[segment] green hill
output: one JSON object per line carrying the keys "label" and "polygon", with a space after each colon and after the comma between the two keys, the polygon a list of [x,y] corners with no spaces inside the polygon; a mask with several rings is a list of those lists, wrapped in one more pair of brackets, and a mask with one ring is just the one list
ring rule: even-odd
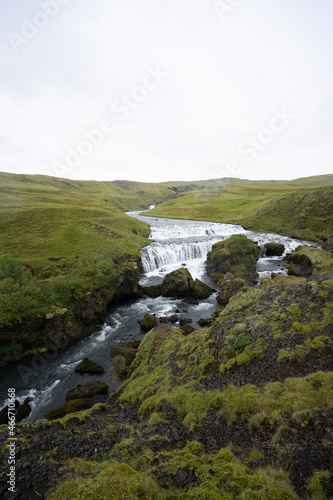
{"label": "green hill", "polygon": [[177,197],[166,201],[147,213],[146,215],[185,219],[190,219],[240,224],[249,229],[280,233],[316,241],[325,240],[333,234],[333,213],[332,209],[333,175],[325,175],[287,181],[236,181],[218,180],[196,185],[193,190],[187,191],[185,184],[181,186]]}

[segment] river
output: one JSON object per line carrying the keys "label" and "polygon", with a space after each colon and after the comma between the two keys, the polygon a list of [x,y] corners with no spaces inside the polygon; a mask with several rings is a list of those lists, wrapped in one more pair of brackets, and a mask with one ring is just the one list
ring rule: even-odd
{"label": "river", "polygon": [[[27,420],[34,421],[44,417],[46,412],[65,403],[66,391],[80,384],[93,380],[105,381],[108,385],[110,393],[115,391],[121,384],[108,369],[111,361],[110,348],[121,343],[144,338],[137,321],[147,313],[162,317],[178,314],[178,318],[192,318],[191,326],[199,327],[197,321],[201,318],[209,318],[217,306],[215,293],[208,299],[201,300],[198,304],[187,304],[183,300],[159,297],[154,299],[147,297],[112,306],[108,311],[103,325],[95,333],[71,346],[64,351],[48,355],[36,356],[30,360],[21,361],[0,369],[0,409],[6,405],[8,387],[15,387],[17,400],[21,403],[30,396],[32,411]],[[145,286],[160,283],[164,275],[173,270],[183,266],[187,266],[193,277],[215,286],[205,271],[205,260],[214,243],[228,238],[231,234],[244,234],[262,247],[267,242],[275,242],[284,243],[286,250],[285,254],[295,249],[298,245],[311,243],[278,235],[249,231],[236,225],[146,217],[137,212],[131,212],[127,214],[148,223],[151,228],[150,239],[155,240],[142,250],[142,271],[140,283]],[[265,276],[270,276],[271,272],[286,273],[282,257],[266,258],[263,252],[257,264],[259,279]],[[75,372],[75,367],[85,356],[105,367],[105,373],[100,375],[79,374]],[[175,327],[179,326],[179,322],[170,324]]]}

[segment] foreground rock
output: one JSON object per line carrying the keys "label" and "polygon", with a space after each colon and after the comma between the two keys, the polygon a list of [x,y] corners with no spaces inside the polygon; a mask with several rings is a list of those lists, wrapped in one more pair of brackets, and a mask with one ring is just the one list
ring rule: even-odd
{"label": "foreground rock", "polygon": [[194,281],[191,275],[187,268],[180,268],[166,275],[163,280],[161,288],[161,294],[165,297],[176,297],[199,298],[208,298],[213,292],[209,286],[197,279]]}
{"label": "foreground rock", "polygon": [[288,269],[288,275],[299,277],[310,277],[313,272],[313,267],[311,259],[304,254],[300,253],[293,252],[287,257],[286,261],[286,265]]}
{"label": "foreground rock", "polygon": [[85,384],[76,388],[70,390],[66,392],[66,402],[71,400],[78,399],[90,398],[95,395],[100,394],[104,394],[108,392],[108,387],[106,383],[97,381],[92,381]]}
{"label": "foreground rock", "polygon": [[104,372],[104,368],[93,361],[89,360],[88,358],[84,358],[77,366],[75,370],[76,372],[83,373],[102,373]]}
{"label": "foreground rock", "polygon": [[87,409],[91,406],[91,398],[84,398],[82,399],[75,399],[69,401],[63,405],[46,413],[45,418],[48,420],[53,420],[57,419],[62,418],[68,414]]}
{"label": "foreground rock", "polygon": [[265,254],[267,257],[272,256],[282,256],[285,250],[285,246],[282,244],[281,243],[269,242],[264,245],[265,250]]}
{"label": "foreground rock", "polygon": [[232,273],[228,272],[218,283],[219,288],[219,292],[217,298],[218,304],[221,306],[226,306],[229,302],[231,298],[235,295],[241,290],[246,288],[246,284],[244,280],[235,277]]}
{"label": "foreground rock", "polygon": [[257,281],[258,275],[256,271],[256,263],[259,257],[261,249],[258,244],[253,242],[244,235],[234,235],[226,240],[214,244],[212,250],[208,253],[206,265],[208,273],[217,281],[223,277],[226,273],[230,272],[237,277],[253,283]]}
{"label": "foreground rock", "polygon": [[138,322],[142,330],[148,331],[155,327],[157,324],[156,314],[150,315],[150,314],[146,314],[142,320],[138,320]]}

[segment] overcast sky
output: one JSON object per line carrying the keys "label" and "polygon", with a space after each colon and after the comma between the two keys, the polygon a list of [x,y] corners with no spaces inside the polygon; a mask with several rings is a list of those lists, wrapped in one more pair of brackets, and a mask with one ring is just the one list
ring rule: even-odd
{"label": "overcast sky", "polygon": [[0,5],[0,49],[1,71],[0,94],[0,171],[16,173],[42,174],[78,179],[112,180],[124,179],[156,182],[170,180],[193,180],[224,177],[236,177],[252,179],[289,179],[332,172],[333,142],[333,29],[333,0],[8,0],[1,0]]}

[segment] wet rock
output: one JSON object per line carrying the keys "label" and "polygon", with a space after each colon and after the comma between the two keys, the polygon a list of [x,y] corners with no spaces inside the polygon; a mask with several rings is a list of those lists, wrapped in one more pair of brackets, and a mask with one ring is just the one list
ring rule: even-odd
{"label": "wet rock", "polygon": [[61,418],[70,413],[73,413],[77,411],[81,411],[87,409],[91,406],[91,400],[88,398],[84,398],[80,399],[75,399],[67,402],[63,405],[46,413],[45,418],[48,420],[52,420],[56,419]]}
{"label": "wet rock", "polygon": [[184,268],[180,268],[168,274],[164,278],[162,284],[162,295],[166,297],[178,297],[185,296],[183,297],[191,296],[191,285],[193,281],[192,277],[188,269]]}
{"label": "wet rock", "polygon": [[[9,411],[8,405],[0,411],[0,425],[7,424],[8,424],[8,409]],[[17,411],[18,407],[19,409],[20,404],[16,399],[15,402],[15,410]]]}
{"label": "wet rock", "polygon": [[76,372],[85,373],[102,373],[104,372],[104,368],[93,361],[89,360],[88,358],[84,358],[77,366],[75,370]]}
{"label": "wet rock", "polygon": [[[30,404],[26,403],[24,403],[18,407],[16,414],[16,420],[17,422],[21,422],[23,420],[28,417],[31,412],[31,408]],[[31,398],[26,398],[29,399]]]}
{"label": "wet rock", "polygon": [[269,242],[264,245],[265,250],[265,254],[267,257],[274,256],[282,256],[285,250],[285,246],[282,244],[281,243]]}
{"label": "wet rock", "polygon": [[180,318],[179,322],[181,326],[186,324],[190,324],[192,321],[192,319],[190,318]]}
{"label": "wet rock", "polygon": [[257,274],[255,268],[261,250],[257,243],[253,242],[244,235],[233,235],[226,240],[214,244],[212,250],[208,253],[206,262],[207,272],[215,278],[217,277],[221,278],[224,275],[229,272],[233,273],[237,277],[251,282],[255,282],[257,278]]}
{"label": "wet rock", "polygon": [[121,344],[123,345],[111,347],[110,353],[112,358],[116,357],[117,356],[122,356],[125,358],[126,366],[130,366],[136,355],[140,344],[141,342],[138,340],[132,342]]}
{"label": "wet rock", "polygon": [[193,284],[192,286],[191,295],[196,298],[209,298],[212,293],[213,292],[211,288],[200,280],[196,279]]}
{"label": "wet rock", "polygon": [[152,314],[146,314],[143,319],[139,320],[138,321],[138,322],[140,326],[143,330],[148,331],[152,329],[157,325],[157,321],[156,316],[155,314],[151,315]]}
{"label": "wet rock", "polygon": [[144,293],[145,294],[152,298],[155,298],[161,295],[162,291],[162,287],[160,283],[159,285],[153,285],[148,287],[144,287],[142,288]]}
{"label": "wet rock", "polygon": [[89,398],[97,394],[104,394],[108,392],[108,387],[106,383],[97,381],[92,381],[77,387],[66,392],[66,400],[67,402],[74,399],[78,399]]}
{"label": "wet rock", "polygon": [[209,286],[197,279],[193,280],[191,275],[187,268],[180,268],[164,276],[162,284],[162,295],[166,297],[186,297],[195,299],[206,298],[210,296],[213,291]]}

